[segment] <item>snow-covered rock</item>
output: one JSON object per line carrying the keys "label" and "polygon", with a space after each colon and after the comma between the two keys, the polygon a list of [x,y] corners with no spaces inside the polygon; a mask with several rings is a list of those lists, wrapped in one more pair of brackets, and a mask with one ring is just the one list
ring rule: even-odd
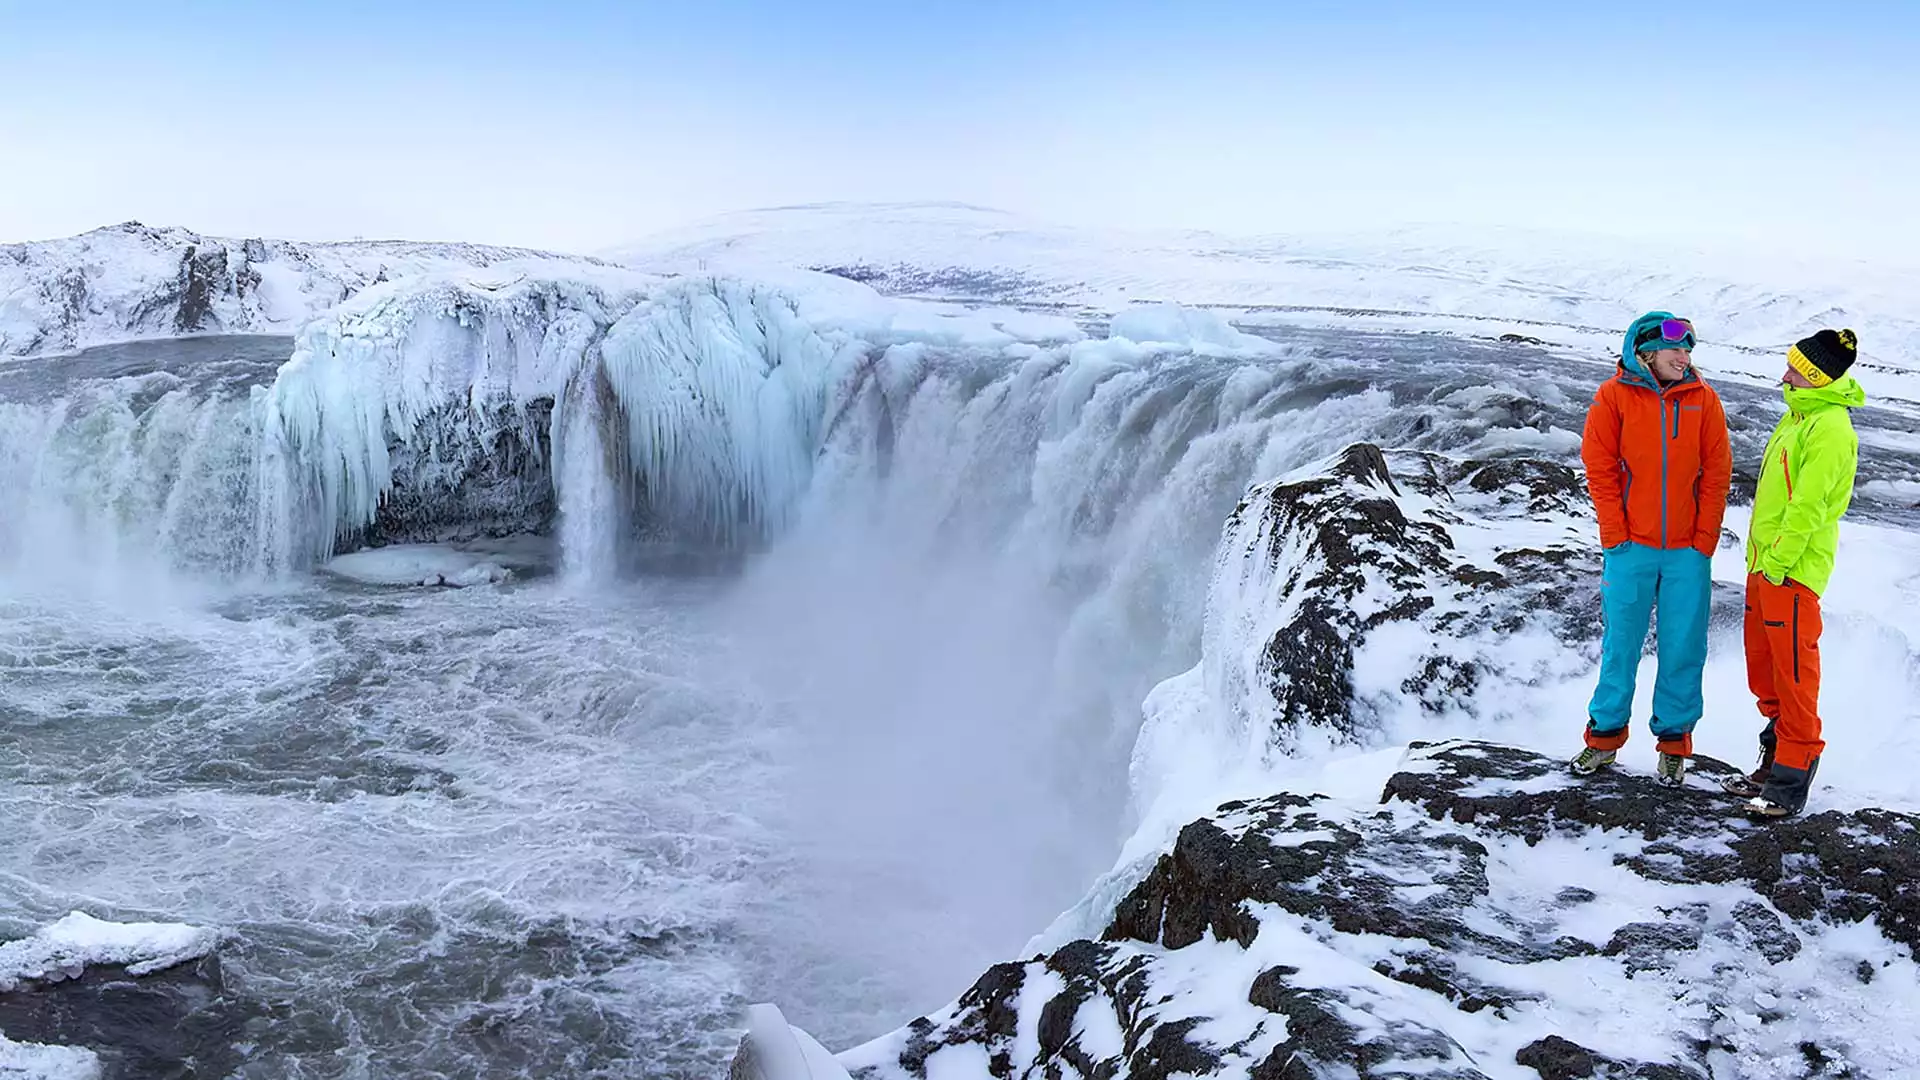
{"label": "snow-covered rock", "polygon": [[0,1076],[37,1080],[90,1080],[104,1076],[224,1076],[241,1066],[245,1025],[261,1017],[265,1009],[228,991],[215,950],[221,938],[216,931],[182,924],[108,922],[75,911],[30,936],[0,945]]}
{"label": "snow-covered rock", "polygon": [[[1631,769],[1575,782],[1559,759],[1491,742],[1460,740],[1360,755],[1354,776],[1282,780],[1248,765],[1431,724],[1456,727],[1511,688],[1587,675],[1597,634],[1597,543],[1578,473],[1567,465],[1518,457],[1469,460],[1356,444],[1330,460],[1253,489],[1226,525],[1199,665],[1155,690],[1132,765],[1144,823],[1118,866],[1021,961],[995,966],[954,1003],[837,1058],[861,1080],[957,1076],[1534,1077],[1795,1077],[1897,1075],[1908,1051],[1883,1037],[1920,1003],[1920,817],[1874,809],[1832,811],[1768,827],[1747,822],[1716,782],[1737,770],[1702,755],[1688,787],[1676,792]],[[1195,792],[1245,789],[1247,776],[1270,778],[1255,795],[1194,805]],[[1191,812],[1162,834],[1158,821],[1183,807]],[[1396,754],[1391,769],[1364,762]]]}
{"label": "snow-covered rock", "polygon": [[1288,794],[1225,805],[1189,826],[1118,907],[1102,935],[991,969],[953,1004],[838,1058],[857,1078],[1247,1076],[1252,1077],[1638,1077],[1648,1079],[1897,1076],[1907,1067],[1905,1044],[1884,1038],[1920,1005],[1920,818],[1881,811],[1830,812],[1770,826],[1747,823],[1712,781],[1735,770],[1705,758],[1689,787],[1676,792],[1624,771],[1576,783],[1558,760],[1494,743],[1415,744],[1376,798]]}
{"label": "snow-covered rock", "polygon": [[16,989],[22,980],[54,981],[75,976],[91,964],[115,964],[125,966],[132,975],[146,974],[208,955],[217,943],[217,934],[206,929],[176,924],[124,924],[103,921],[76,911],[28,938],[0,945],[0,992]]}
{"label": "snow-covered rock", "polygon": [[84,1048],[15,1042],[0,1034],[0,1075],[12,1080],[98,1080],[102,1076],[99,1056]]}
{"label": "snow-covered rock", "polygon": [[63,239],[0,246],[0,356],[56,353],[104,342],[146,337],[212,333],[292,333],[309,320],[373,284],[431,273],[490,268],[505,263],[572,268],[601,266],[600,260],[473,244],[363,241],[324,243],[206,237],[181,228],[156,228],[130,222]]}
{"label": "snow-covered rock", "polygon": [[1148,698],[1132,764],[1132,792],[1140,815],[1171,829],[1193,811],[1191,792],[1211,792],[1220,776],[1303,750],[1376,738],[1404,713],[1474,715],[1481,685],[1531,682],[1580,669],[1596,656],[1599,550],[1580,473],[1565,464],[1525,457],[1460,460],[1421,451],[1387,451],[1362,442],[1325,461],[1251,489],[1226,522],[1210,586],[1199,663],[1158,686]]}

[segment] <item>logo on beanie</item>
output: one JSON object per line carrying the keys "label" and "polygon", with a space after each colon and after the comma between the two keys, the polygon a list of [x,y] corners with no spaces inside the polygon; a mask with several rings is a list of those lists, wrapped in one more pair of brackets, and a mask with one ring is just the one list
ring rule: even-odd
{"label": "logo on beanie", "polygon": [[1795,343],[1788,351],[1788,365],[1816,387],[1826,386],[1844,375],[1857,357],[1857,337],[1851,329],[1834,330],[1824,329]]}

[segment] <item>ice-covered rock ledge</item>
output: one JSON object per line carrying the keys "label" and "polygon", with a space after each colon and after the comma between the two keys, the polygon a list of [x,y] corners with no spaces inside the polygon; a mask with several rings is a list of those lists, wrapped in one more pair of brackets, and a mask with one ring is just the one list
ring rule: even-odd
{"label": "ice-covered rock ledge", "polygon": [[[1225,524],[1209,591],[1200,662],[1149,694],[1131,765],[1133,798],[1144,823],[1129,856],[1149,855],[1184,823],[1222,799],[1222,778],[1253,772],[1279,757],[1367,741],[1404,741],[1440,722],[1495,723],[1522,703],[1508,691],[1584,675],[1597,657],[1599,553],[1590,505],[1578,470],[1558,462],[1525,457],[1463,459],[1356,443],[1329,459],[1251,489]],[[1382,738],[1398,726],[1410,731],[1396,740]]]}
{"label": "ice-covered rock ledge", "polygon": [[226,989],[216,952],[221,937],[215,931],[181,924],[108,922],[76,911],[30,936],[0,944],[0,1077],[22,1080],[95,1080],[101,1078],[227,1076],[243,1062],[238,1047],[248,1021],[262,1014],[259,1005],[240,1000]]}
{"label": "ice-covered rock ledge", "polygon": [[1692,784],[1677,794],[1634,772],[1575,782],[1555,758],[1481,741],[1412,746],[1377,801],[1288,794],[1227,804],[1191,824],[1119,906],[1101,936],[990,970],[953,1004],[838,1058],[856,1077],[1241,1077],[1642,1078],[1895,1076],[1915,1058],[1920,975],[1912,957],[1920,929],[1920,818],[1882,811],[1832,812],[1763,827],[1739,819],[1711,781],[1732,767],[1704,758]]}

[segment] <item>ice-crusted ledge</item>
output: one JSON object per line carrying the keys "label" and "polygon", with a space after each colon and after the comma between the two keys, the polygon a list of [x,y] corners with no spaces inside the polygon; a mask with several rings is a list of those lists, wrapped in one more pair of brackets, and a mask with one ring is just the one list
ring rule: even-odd
{"label": "ice-crusted ledge", "polygon": [[131,975],[145,975],[209,955],[220,941],[217,931],[183,924],[109,922],[75,911],[27,938],[0,944],[0,992],[14,991],[24,981],[51,982],[77,977],[90,965],[123,965]]}
{"label": "ice-crusted ledge", "polygon": [[248,1027],[266,1015],[267,1007],[226,985],[216,949],[222,936],[216,931],[180,924],[107,922],[76,912],[25,938],[0,946],[0,968],[5,974],[0,1007],[0,1075],[8,1066],[44,1077],[228,1075],[242,1064]]}
{"label": "ice-crusted ledge", "polygon": [[564,277],[533,276],[507,265],[499,277],[462,273],[426,276],[372,287],[304,330],[272,386],[260,395],[266,446],[260,528],[265,563],[285,566],[320,559],[385,516],[386,531],[397,539],[441,539],[430,533],[437,523],[474,522],[505,532],[537,525],[552,513],[553,485],[548,464],[555,410],[571,381],[597,361],[599,342],[616,320],[639,303],[658,282],[642,275],[612,270]]}
{"label": "ice-crusted ledge", "polygon": [[1263,792],[1276,761],[1379,739],[1397,723],[1497,718],[1511,703],[1486,690],[1582,675],[1595,657],[1598,551],[1591,511],[1579,472],[1561,463],[1526,457],[1464,459],[1357,443],[1328,458],[1251,489],[1225,524],[1210,582],[1199,663],[1156,687],[1143,704],[1144,720],[1130,764],[1130,785],[1141,828],[1121,860],[1134,866],[1227,792]]}
{"label": "ice-crusted ledge", "polygon": [[[22,1022],[38,1013],[11,1000],[9,996],[31,996],[85,981],[93,971],[108,970],[139,979],[210,958],[221,940],[219,932],[182,923],[120,923],[101,920],[77,910],[28,937],[0,944],[0,1021]],[[10,1039],[0,1030],[0,1076],[21,1080],[94,1080],[104,1074],[102,1056],[91,1048]],[[68,1036],[90,1025],[69,1020],[46,1026]],[[117,1023],[132,1032],[140,1023],[123,1015]]]}

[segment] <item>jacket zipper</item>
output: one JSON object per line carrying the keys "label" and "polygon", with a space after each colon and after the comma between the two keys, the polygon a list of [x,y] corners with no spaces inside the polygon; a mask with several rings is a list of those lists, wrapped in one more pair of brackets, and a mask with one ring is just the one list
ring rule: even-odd
{"label": "jacket zipper", "polygon": [[[1660,486],[1661,514],[1661,532],[1660,547],[1664,550],[1667,546],[1668,508],[1667,503],[1668,455],[1667,439],[1662,439],[1661,481]],[[1660,393],[1661,424],[1664,432],[1666,426],[1666,409],[1667,405],[1663,389]]]}

